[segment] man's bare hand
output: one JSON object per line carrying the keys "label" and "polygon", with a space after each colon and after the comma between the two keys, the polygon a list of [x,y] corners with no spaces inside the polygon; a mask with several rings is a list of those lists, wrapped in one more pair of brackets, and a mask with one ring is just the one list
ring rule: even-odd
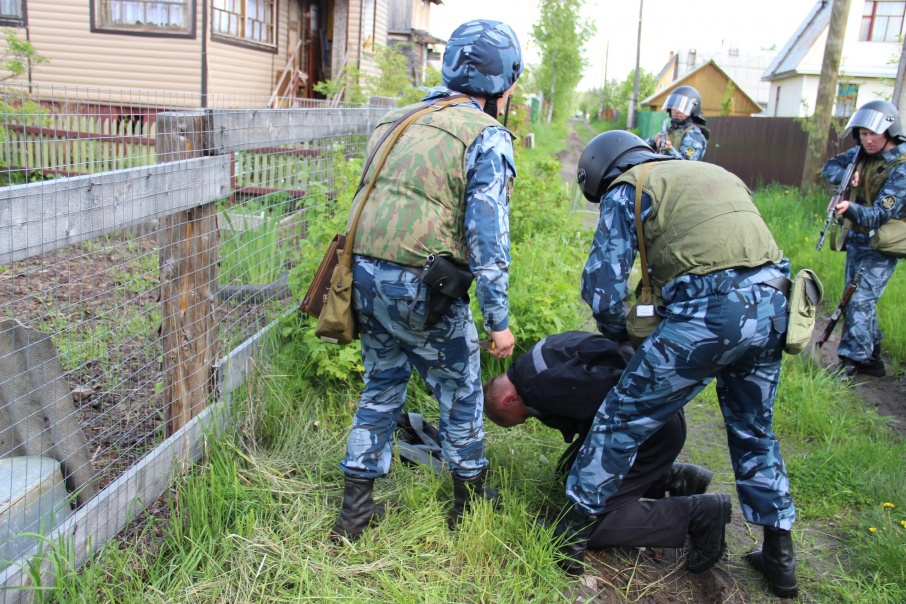
{"label": "man's bare hand", "polygon": [[510,357],[513,353],[515,343],[515,339],[509,328],[502,331],[490,332],[490,338],[494,345],[488,352],[497,358],[501,359]]}

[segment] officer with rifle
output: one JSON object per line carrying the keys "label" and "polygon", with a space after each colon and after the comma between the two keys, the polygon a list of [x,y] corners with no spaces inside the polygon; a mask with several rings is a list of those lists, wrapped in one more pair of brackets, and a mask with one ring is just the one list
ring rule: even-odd
{"label": "officer with rifle", "polygon": [[645,142],[658,153],[667,155],[673,158],[697,161],[703,160],[710,135],[709,129],[705,127],[706,121],[701,114],[701,97],[697,90],[690,86],[680,86],[669,95],[663,107],[668,116],[663,123],[661,132]]}
{"label": "officer with rifle", "polygon": [[851,187],[855,199],[851,201],[840,195],[833,197],[825,230],[836,216],[844,219],[843,234],[845,238],[836,248],[846,252],[845,275],[846,284],[855,282],[857,273],[863,276],[843,312],[845,321],[838,352],[839,362],[834,368],[843,378],[850,379],[859,374],[880,377],[886,375],[881,355],[882,332],[879,327],[877,308],[878,302],[898,263],[898,257],[877,250],[873,236],[890,221],[906,219],[906,138],[896,106],[887,101],[877,100],[862,105],[850,118],[845,133],[851,132],[858,146],[827,161],[822,168],[822,174],[827,181],[840,187],[839,193]]}

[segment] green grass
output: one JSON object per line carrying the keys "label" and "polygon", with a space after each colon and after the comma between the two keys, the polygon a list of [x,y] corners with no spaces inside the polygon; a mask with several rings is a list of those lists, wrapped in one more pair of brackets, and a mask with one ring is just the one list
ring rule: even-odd
{"label": "green grass", "polygon": [[[108,545],[94,563],[75,573],[65,550],[50,551],[62,576],[51,598],[59,602],[287,602],[337,600],[355,602],[551,602],[564,600],[570,584],[556,566],[551,531],[536,522],[536,517],[555,513],[564,498],[553,467],[564,446],[558,433],[533,422],[508,430],[487,424],[486,446],[491,465],[490,482],[501,491],[506,505],[496,513],[481,505],[454,533],[445,528],[444,513],[452,498],[450,478],[394,460],[390,476],[376,484],[376,499],[393,503],[385,518],[354,544],[333,544],[326,538],[340,506],[342,475],[338,465],[361,386],[357,346],[329,347],[312,336],[311,322],[295,316],[282,324],[270,362],[235,400],[235,428],[211,439],[206,461],[177,481],[167,497],[170,519],[148,521],[142,533]],[[906,485],[902,479],[906,446],[849,390],[793,357],[786,357],[776,408],[776,430],[782,441],[800,519],[830,534],[838,546],[818,563],[799,542],[801,576],[806,600],[817,602],[906,602]],[[511,293],[514,328],[524,350],[538,337],[583,323],[588,316],[578,299],[579,276],[591,235],[560,212],[558,171],[548,163],[558,135],[554,129],[539,133],[539,147],[517,158],[524,187],[517,186],[511,205],[526,214],[513,221],[513,267]],[[820,221],[809,208],[821,200],[800,200],[797,192],[774,188],[757,194],[758,203],[794,266],[813,266],[822,277],[832,299],[842,291],[842,255],[812,253]],[[718,422],[706,439],[686,445],[689,459],[715,468],[719,485],[732,484],[713,386],[687,407],[692,422]],[[437,421],[437,408],[420,379],[411,381],[407,408]],[[886,322],[887,352],[903,360],[906,341]],[[495,361],[483,366],[485,377],[503,370],[505,364]],[[760,581],[749,586],[756,601],[765,591]],[[735,551],[727,568],[745,567]],[[322,239],[340,222],[327,218]]]}

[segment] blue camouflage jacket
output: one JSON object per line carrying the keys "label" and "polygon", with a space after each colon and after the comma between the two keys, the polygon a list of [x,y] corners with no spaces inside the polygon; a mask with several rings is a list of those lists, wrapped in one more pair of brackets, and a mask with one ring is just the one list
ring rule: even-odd
{"label": "blue camouflage jacket", "polygon": [[[664,120],[662,127],[662,131],[666,129],[669,137],[674,130],[682,130],[691,125],[693,126],[683,137],[679,148],[674,147],[668,150],[663,154],[679,159],[683,159],[695,161],[700,161],[704,158],[707,146],[707,139],[698,125],[692,122],[691,118],[686,120],[680,124],[675,126],[669,117]],[[652,149],[656,150],[655,145],[655,137],[653,136],[645,141]]]}
{"label": "blue camouflage jacket", "polygon": [[[876,229],[892,218],[906,219],[906,162],[893,167],[870,207],[855,203],[851,203],[844,216],[860,227],[868,229]],[[852,162],[859,147],[854,147],[846,152],[828,160],[822,168],[822,175],[830,184],[839,185],[847,169]],[[906,143],[902,143],[882,153],[882,157],[889,163],[906,153]]]}
{"label": "blue camouflage jacket", "polygon": [[[468,182],[465,203],[465,230],[470,269],[476,278],[475,293],[487,331],[500,331],[508,328],[508,270],[510,262],[509,210],[508,205],[513,182],[516,176],[512,134],[502,126],[485,128],[467,151],[465,168]],[[427,101],[459,94],[443,86],[431,88],[423,100]],[[474,97],[472,101],[476,110],[482,111]]]}
{"label": "blue camouflage jacket", "polygon": [[[625,325],[626,319],[623,302],[630,295],[628,282],[638,250],[634,210],[635,186],[621,183],[607,192],[602,198],[600,206],[601,213],[596,233],[582,277],[581,296],[590,307],[600,332],[611,339],[624,341],[628,338]],[[778,277],[790,277],[789,261],[785,258],[782,262],[754,268],[729,269],[705,275],[684,275],[666,284],[660,295],[665,305],[672,303],[718,294],[768,281]],[[647,193],[642,193],[642,222],[650,213],[653,202]]]}

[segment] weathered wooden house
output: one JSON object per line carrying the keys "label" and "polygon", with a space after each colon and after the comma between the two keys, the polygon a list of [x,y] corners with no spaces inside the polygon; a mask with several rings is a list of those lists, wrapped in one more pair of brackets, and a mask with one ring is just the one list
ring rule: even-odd
{"label": "weathered wooden house", "polygon": [[49,62],[30,70],[23,78],[45,90],[67,86],[66,98],[78,95],[77,89],[128,91],[133,102],[148,102],[136,99],[133,91],[147,91],[149,99],[157,99],[157,104],[199,106],[236,105],[263,105],[277,97],[314,98],[313,84],[331,78],[345,63],[353,64],[366,73],[377,73],[373,57],[377,46],[388,43],[388,0],[3,0],[0,4],[0,25],[14,28],[21,39],[28,39]]}
{"label": "weathered wooden house", "polygon": [[419,86],[423,84],[426,67],[429,60],[437,60],[446,41],[431,35],[428,31],[430,22],[430,9],[432,4],[442,4],[442,0],[389,0],[390,15],[388,23],[388,44],[392,46],[400,46],[409,59],[409,70],[410,78],[414,85]]}
{"label": "weathered wooden house", "polygon": [[712,59],[671,82],[668,86],[659,90],[639,103],[642,107],[655,112],[660,111],[670,93],[678,87],[685,85],[694,87],[701,95],[702,101],[701,113],[705,116],[727,115],[738,116],[748,116],[761,112],[761,107],[723,70]]}

